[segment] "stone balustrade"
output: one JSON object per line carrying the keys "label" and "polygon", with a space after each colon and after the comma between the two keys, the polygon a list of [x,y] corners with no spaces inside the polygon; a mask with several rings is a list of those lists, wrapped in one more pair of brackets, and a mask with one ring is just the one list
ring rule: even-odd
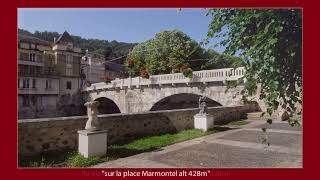
{"label": "stone balustrade", "polygon": [[116,79],[107,84],[105,82],[95,83],[89,87],[85,87],[83,91],[93,91],[101,89],[123,88],[128,87],[126,88],[131,88],[143,86],[158,85],[160,86],[166,84],[172,84],[191,83],[200,82],[204,83],[211,82],[222,82],[236,80],[243,77],[245,72],[245,67],[240,67],[235,69],[233,68],[216,69],[212,70],[194,71],[193,74],[193,78],[190,79],[186,77],[181,73],[166,74],[160,75],[152,75],[147,79],[139,77],[122,79]]}

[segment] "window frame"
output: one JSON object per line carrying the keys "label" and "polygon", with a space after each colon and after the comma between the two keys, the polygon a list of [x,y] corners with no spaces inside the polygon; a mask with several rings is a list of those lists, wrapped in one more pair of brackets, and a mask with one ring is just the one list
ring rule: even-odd
{"label": "window frame", "polygon": [[70,81],[66,81],[66,89],[67,89],[71,90],[72,88],[72,82]]}

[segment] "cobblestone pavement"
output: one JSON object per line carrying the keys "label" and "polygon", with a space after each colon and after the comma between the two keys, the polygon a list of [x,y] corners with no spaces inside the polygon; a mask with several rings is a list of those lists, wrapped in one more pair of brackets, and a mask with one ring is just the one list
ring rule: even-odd
{"label": "cobblestone pavement", "polygon": [[[286,167],[302,167],[302,127],[291,127],[285,122],[275,121],[271,126],[265,124],[264,120],[250,120],[249,118],[250,123],[239,128],[202,137],[164,147],[156,151],[143,153],[129,157],[119,159],[112,161],[99,164],[93,167],[127,168],[151,168],[194,167],[213,167],[226,168],[231,167],[235,168],[248,167],[252,168],[259,167],[277,167],[281,168]],[[261,143],[261,139],[264,135],[261,130],[262,127],[267,127],[267,139],[271,146],[267,146]]]}

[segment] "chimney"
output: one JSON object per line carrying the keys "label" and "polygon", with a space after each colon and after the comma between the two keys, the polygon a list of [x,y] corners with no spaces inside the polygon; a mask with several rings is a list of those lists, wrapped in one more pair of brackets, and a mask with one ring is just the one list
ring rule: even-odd
{"label": "chimney", "polygon": [[54,37],[54,44],[56,41],[56,37]]}

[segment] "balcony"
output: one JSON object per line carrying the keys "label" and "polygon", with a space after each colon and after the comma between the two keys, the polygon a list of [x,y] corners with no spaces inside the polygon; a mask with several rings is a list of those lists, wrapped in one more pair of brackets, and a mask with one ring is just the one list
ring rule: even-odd
{"label": "balcony", "polygon": [[46,70],[42,72],[33,72],[35,73],[27,72],[18,72],[18,76],[21,77],[51,77],[51,76],[55,77],[60,75],[60,73],[56,71],[52,71]]}
{"label": "balcony", "polygon": [[40,61],[35,62],[27,60],[24,60],[20,59],[19,61],[18,59],[18,64],[21,65],[37,66],[43,67],[44,65],[43,60],[42,62]]}
{"label": "balcony", "polygon": [[54,95],[55,94],[59,94],[59,90],[58,89],[50,88],[46,88],[42,89],[38,88],[24,88],[20,87],[19,89],[18,87],[18,94],[50,94]]}

